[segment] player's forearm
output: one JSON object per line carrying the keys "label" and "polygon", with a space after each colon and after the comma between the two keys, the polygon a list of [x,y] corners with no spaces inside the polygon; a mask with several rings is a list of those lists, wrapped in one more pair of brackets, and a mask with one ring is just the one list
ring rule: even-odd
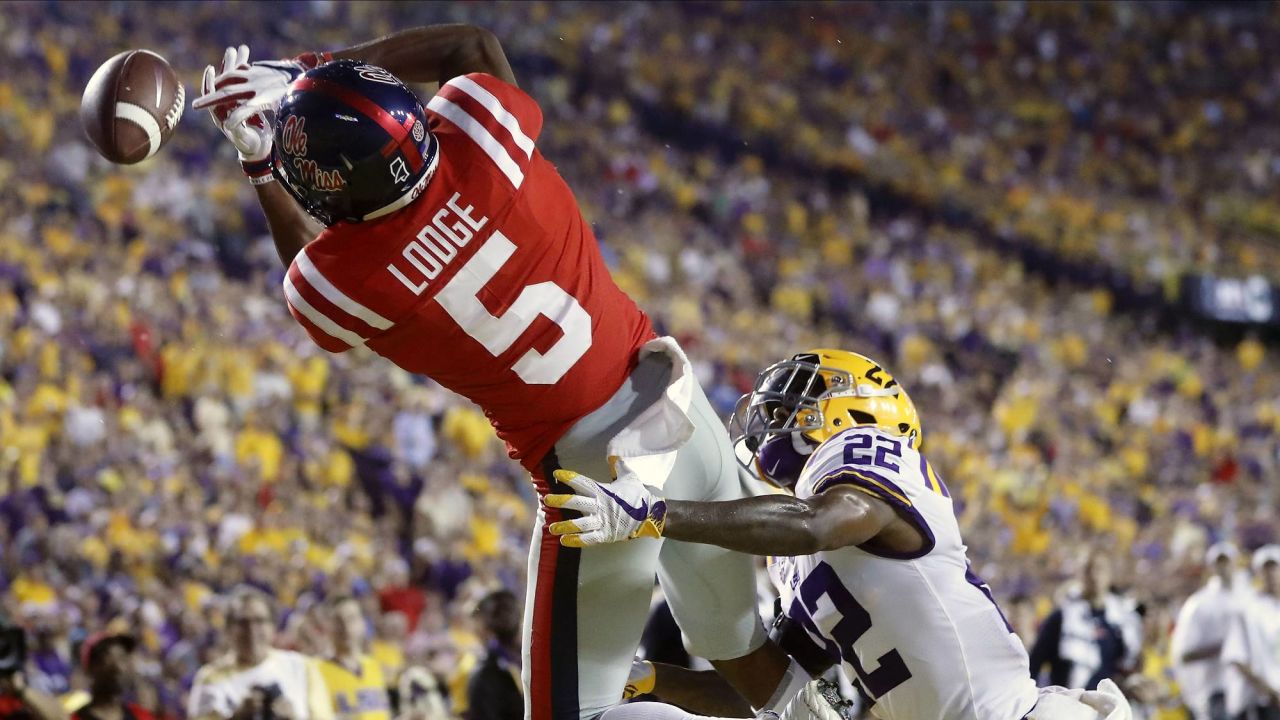
{"label": "player's forearm", "polygon": [[452,78],[472,72],[485,72],[515,85],[514,75],[497,38],[487,29],[459,23],[418,27],[396,33],[356,46],[332,53],[335,59],[356,59],[384,68],[406,82],[438,82],[442,84]]}
{"label": "player's forearm", "polygon": [[682,667],[654,662],[655,676],[654,695],[669,703],[677,705],[691,712],[710,716],[751,718],[753,714],[749,705],[724,678],[714,671],[694,671]]}
{"label": "player's forearm", "polygon": [[838,527],[834,527],[823,508],[815,503],[784,495],[768,495],[727,502],[668,501],[663,535],[670,539],[715,545],[747,554],[786,556],[806,555],[864,541],[875,534],[871,533],[864,538],[846,538]]}
{"label": "player's forearm", "polygon": [[298,252],[318,234],[321,228],[276,181],[256,186],[257,196],[266,217],[276,250],[285,267],[289,266]]}
{"label": "player's forearm", "polygon": [[727,502],[668,501],[663,535],[672,539],[715,545],[740,552],[759,555],[796,556],[861,544],[877,536],[894,517],[894,511],[886,504],[849,487],[839,486],[804,499],[786,495],[768,495]]}

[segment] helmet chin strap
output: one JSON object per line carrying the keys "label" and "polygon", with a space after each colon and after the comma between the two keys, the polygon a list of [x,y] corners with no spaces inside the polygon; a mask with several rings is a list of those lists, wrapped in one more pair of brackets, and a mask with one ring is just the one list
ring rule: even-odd
{"label": "helmet chin strap", "polygon": [[816,448],[816,445],[808,441],[800,431],[791,433],[791,439],[793,448],[799,454],[803,456],[807,456],[813,453]]}

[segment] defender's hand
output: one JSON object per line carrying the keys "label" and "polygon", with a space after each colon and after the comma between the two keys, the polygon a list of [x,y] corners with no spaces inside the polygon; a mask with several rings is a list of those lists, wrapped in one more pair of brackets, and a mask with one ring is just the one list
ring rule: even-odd
{"label": "defender's hand", "polygon": [[229,65],[224,61],[223,71],[212,78],[213,83],[207,83],[202,95],[194,100],[193,109],[213,108],[222,112],[230,125],[243,123],[258,113],[275,110],[287,93],[291,83],[304,73],[331,58],[327,53],[306,53],[292,59],[264,61],[248,63],[248,46],[242,45],[237,48],[228,48],[228,57],[236,50],[236,63]]}
{"label": "defender's hand", "polygon": [[580,518],[554,523],[548,528],[553,535],[560,536],[562,545],[569,547],[585,547],[643,537],[659,538],[664,530],[666,503],[632,474],[625,475],[611,483],[603,484],[569,470],[556,470],[553,475],[557,481],[567,484],[575,491],[575,495],[558,494],[546,496],[543,501],[548,507],[572,510],[583,514]]}
{"label": "defender's hand", "polygon": [[249,48],[243,45],[236,48],[226,48],[221,72],[216,72],[212,65],[206,67],[202,81],[202,90],[204,94],[193,103],[194,108],[208,107],[215,126],[224,133],[236,148],[242,163],[261,163],[271,156],[272,131],[264,114],[256,110],[243,114],[244,105],[233,106],[230,99],[221,105],[202,101],[214,96],[247,98],[252,96],[241,91],[241,81],[232,78],[239,69],[248,69]]}

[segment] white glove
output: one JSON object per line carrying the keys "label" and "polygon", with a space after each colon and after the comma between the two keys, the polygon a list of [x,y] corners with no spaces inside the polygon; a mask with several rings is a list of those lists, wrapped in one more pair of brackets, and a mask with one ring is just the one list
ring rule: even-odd
{"label": "white glove", "polygon": [[1113,681],[1107,679],[1100,682],[1096,691],[1063,688],[1055,686],[1040,688],[1038,702],[1027,716],[1032,720],[1132,720],[1132,710],[1126,698]]}
{"label": "white glove", "polygon": [[[236,48],[228,48],[222,72],[203,88],[203,94],[193,101],[193,109],[214,108],[230,108],[226,121],[231,125],[243,123],[257,113],[275,111],[282,99],[287,95],[289,87],[295,79],[324,60],[322,54],[310,53],[294,59],[248,62],[249,50],[244,44]],[[235,59],[234,64],[226,62]]]}
{"label": "white glove", "polygon": [[1099,682],[1096,691],[1085,691],[1080,698],[1081,702],[1093,708],[1103,720],[1132,720],[1132,710],[1127,699],[1117,685],[1110,679],[1105,679]]}
{"label": "white glove", "polygon": [[[841,699],[831,683],[818,678],[806,684],[799,694],[787,705],[780,716],[780,720],[847,720],[847,713],[852,704]],[[840,704],[841,708],[833,705],[833,698]]]}
{"label": "white glove", "polygon": [[[205,67],[202,83],[202,96],[193,103],[194,109],[208,107],[214,123],[228,138],[236,148],[242,163],[260,163],[270,157],[272,144],[272,130],[264,114],[256,110],[245,113],[243,104],[235,107],[230,104],[237,93],[243,92],[237,86],[242,82],[233,78],[240,69],[249,68],[248,62],[249,50],[244,44],[236,48],[226,48],[221,73],[216,73],[213,65]],[[217,95],[223,98],[223,104],[203,101]]]}
{"label": "white glove", "polygon": [[543,501],[548,507],[572,510],[583,514],[580,518],[553,523],[549,528],[552,534],[560,537],[561,544],[567,547],[583,547],[645,537],[656,538],[662,535],[665,523],[666,503],[633,474],[628,473],[608,484],[602,484],[569,470],[555,470],[554,479],[570,486],[577,494],[554,494],[545,496]]}

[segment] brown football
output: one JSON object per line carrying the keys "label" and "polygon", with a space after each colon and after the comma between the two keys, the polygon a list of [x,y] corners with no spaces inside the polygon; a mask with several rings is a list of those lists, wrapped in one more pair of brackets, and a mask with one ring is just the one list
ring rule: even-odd
{"label": "brown football", "polygon": [[134,164],[153,156],[170,138],[182,115],[185,104],[185,91],[175,72],[166,60],[154,52],[139,49],[122,52],[107,61],[94,72],[83,93],[80,110],[81,123],[88,138],[106,159],[118,164]]}

